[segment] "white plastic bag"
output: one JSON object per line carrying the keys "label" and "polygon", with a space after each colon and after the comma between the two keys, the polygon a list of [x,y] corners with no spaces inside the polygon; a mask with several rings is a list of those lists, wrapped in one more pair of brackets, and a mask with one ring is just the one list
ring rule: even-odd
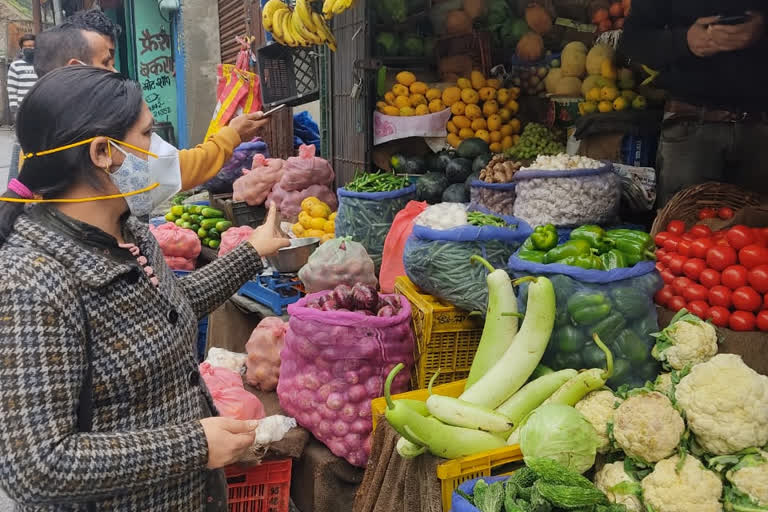
{"label": "white plastic bag", "polygon": [[242,373],[242,367],[246,364],[247,354],[244,354],[232,352],[225,349],[213,347],[209,349],[206,361],[208,363],[213,367],[224,368],[237,373]]}

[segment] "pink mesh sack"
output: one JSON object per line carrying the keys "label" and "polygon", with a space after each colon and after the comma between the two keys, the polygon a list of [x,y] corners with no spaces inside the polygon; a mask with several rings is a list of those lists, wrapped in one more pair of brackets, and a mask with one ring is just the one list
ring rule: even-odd
{"label": "pink mesh sack", "polygon": [[286,191],[300,191],[308,188],[313,185],[321,185],[330,187],[334,181],[335,177],[334,171],[328,161],[315,156],[316,148],[314,145],[301,145],[299,148],[299,156],[288,158],[283,166],[284,174],[281,180],[281,188]]}
{"label": "pink mesh sack", "polygon": [[196,259],[189,259],[181,257],[171,256],[164,256],[167,265],[173,270],[190,271],[194,271],[196,266]]}
{"label": "pink mesh sack", "polygon": [[280,159],[267,159],[263,154],[258,154],[254,156],[252,170],[243,169],[243,175],[234,182],[233,187],[233,201],[245,201],[248,205],[255,206],[263,204],[266,200],[274,185],[281,180],[283,173],[283,167],[284,161]]}
{"label": "pink mesh sack", "polygon": [[246,345],[246,352],[248,353],[246,379],[248,384],[264,391],[274,391],[278,383],[280,368],[280,353],[284,346],[285,335],[289,324],[276,317],[265,317],[253,331]]}
{"label": "pink mesh sack", "polygon": [[[402,306],[398,314],[391,317],[366,316],[357,312],[322,311],[306,307],[307,303],[325,295],[321,293],[309,295],[287,309],[291,316],[281,359],[280,377],[277,390],[281,406],[303,426],[309,430],[336,455],[359,467],[365,467],[370,451],[369,436],[372,430],[370,401],[383,395],[383,383],[389,372],[399,363],[404,363],[409,370],[413,363],[413,334],[410,326],[411,310],[410,303],[402,297],[395,296]],[[394,393],[407,391],[410,371],[403,371],[395,379],[392,388]]]}
{"label": "pink mesh sack", "polygon": [[150,226],[150,230],[157,240],[164,256],[180,257],[190,259],[196,259],[199,255],[201,251],[201,243],[196,233],[190,230],[181,228],[173,223],[166,223],[156,227]]}
{"label": "pink mesh sack", "polygon": [[238,246],[249,239],[254,230],[254,229],[248,226],[242,226],[238,227],[233,227],[224,232],[221,236],[221,243],[219,249],[219,257],[223,256],[235,249]]}

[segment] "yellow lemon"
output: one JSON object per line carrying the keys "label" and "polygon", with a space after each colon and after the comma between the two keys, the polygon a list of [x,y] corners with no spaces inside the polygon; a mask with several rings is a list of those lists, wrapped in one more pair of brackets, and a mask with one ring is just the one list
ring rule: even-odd
{"label": "yellow lemon", "polygon": [[312,196],[305,198],[300,204],[302,211],[309,212],[312,206],[316,204],[321,202],[319,199],[313,196]]}
{"label": "yellow lemon", "polygon": [[319,202],[312,206],[309,212],[310,216],[314,218],[318,218],[327,219],[331,212],[329,207],[326,203]]}
{"label": "yellow lemon", "polygon": [[425,107],[428,103],[425,97],[421,94],[412,94],[409,99],[410,101],[410,106],[414,107],[414,108],[420,105],[425,105]]}
{"label": "yellow lemon", "polygon": [[446,138],[446,142],[452,146],[452,147],[457,148],[460,144],[462,140],[461,139],[458,134],[451,133],[450,132]]}
{"label": "yellow lemon", "polygon": [[501,88],[501,80],[497,79],[488,79],[486,82],[487,87],[490,87],[497,90]]}
{"label": "yellow lemon", "polygon": [[469,128],[471,125],[471,121],[465,116],[455,116],[452,120],[456,127],[460,130],[464,128]]}
{"label": "yellow lemon", "polygon": [[593,101],[588,101],[583,103],[582,102],[584,114],[589,114],[593,113],[597,111],[597,105],[598,104]]}
{"label": "yellow lemon", "polygon": [[337,214],[338,213],[334,212],[330,214],[329,219],[331,221],[335,221]]}
{"label": "yellow lemon", "polygon": [[481,118],[483,115],[481,108],[477,105],[473,104],[470,104],[465,107],[465,111],[464,115],[471,120],[475,120]]}
{"label": "yellow lemon", "polygon": [[466,78],[459,78],[457,81],[457,86],[461,89],[470,89],[472,88],[472,84],[470,80]]}
{"label": "yellow lemon", "polygon": [[514,116],[519,110],[519,106],[518,102],[514,99],[510,99],[505,105],[506,110],[507,108]]}
{"label": "yellow lemon", "polygon": [[499,103],[499,104],[506,105],[507,103],[511,98],[510,93],[508,89],[499,89],[497,92],[496,98]]}
{"label": "yellow lemon", "polygon": [[448,121],[448,122],[446,126],[447,130],[449,133],[458,134],[459,130],[458,128],[453,121]]}
{"label": "yellow lemon", "polygon": [[406,71],[402,71],[396,75],[396,79],[398,83],[404,86],[408,87],[412,85],[412,84],[416,82],[416,76],[411,72]]}
{"label": "yellow lemon", "polygon": [[325,218],[312,218],[310,222],[310,229],[314,229],[323,230],[326,222],[327,222]]}
{"label": "yellow lemon", "polygon": [[386,115],[391,116],[400,116],[400,109],[397,107],[388,105],[382,109],[381,112]]}
{"label": "yellow lemon", "polygon": [[484,118],[479,118],[472,121],[471,128],[476,131],[483,130],[487,130],[487,122]]}
{"label": "yellow lemon", "polygon": [[410,100],[408,96],[397,96],[395,100],[395,105],[393,105],[399,109],[400,109],[411,106],[410,105]]}
{"label": "yellow lemon", "polygon": [[455,103],[461,100],[461,90],[457,87],[449,87],[444,90],[442,94],[442,98],[443,102],[446,106],[451,106]]}
{"label": "yellow lemon", "polygon": [[598,105],[598,109],[601,113],[605,113],[612,112],[613,110],[613,105],[611,101],[601,101]]}
{"label": "yellow lemon", "polygon": [[292,226],[292,230],[294,234],[298,237],[300,237],[304,234],[305,230],[304,226],[302,226],[302,224],[297,222],[297,223]]}
{"label": "yellow lemon", "polygon": [[420,116],[427,115],[430,113],[429,107],[425,104],[421,104],[417,106],[415,110],[416,114]]}
{"label": "yellow lemon", "polygon": [[459,137],[463,140],[469,139],[474,137],[475,133],[471,128],[465,128],[460,130]]}
{"label": "yellow lemon", "polygon": [[411,107],[404,107],[400,109],[400,115],[404,117],[406,117],[415,116],[416,114],[415,110]]}
{"label": "yellow lemon", "polygon": [[439,89],[433,88],[429,89],[428,89],[425,95],[428,100],[431,101],[437,99],[441,99],[442,97],[442,93]]}
{"label": "yellow lemon", "polygon": [[332,233],[325,233],[321,238],[320,244],[322,244],[326,242],[335,238],[335,235]]}
{"label": "yellow lemon", "polygon": [[504,123],[505,123],[509,122],[512,118],[513,115],[509,109],[505,108],[501,108],[499,111],[499,115]]}
{"label": "yellow lemon", "polygon": [[609,59],[605,59],[601,65],[601,73],[602,77],[611,80],[616,80],[618,75],[617,69],[614,63]]}
{"label": "yellow lemon", "polygon": [[520,97],[521,91],[520,87],[513,87],[509,89],[511,99],[516,100]]}
{"label": "yellow lemon", "polygon": [[316,229],[310,229],[305,232],[305,237],[312,238],[321,238],[326,234],[324,231]]}
{"label": "yellow lemon", "polygon": [[396,96],[393,92],[389,91],[390,92],[385,93],[384,98],[385,102],[390,105],[393,106],[395,105],[395,100]]}
{"label": "yellow lemon", "polygon": [[478,92],[479,96],[482,101],[488,101],[496,99],[497,93],[496,89],[488,87],[482,87]]}
{"label": "yellow lemon", "polygon": [[489,150],[493,153],[500,153],[503,151],[503,147],[501,143],[499,142],[494,142],[489,145]]}
{"label": "yellow lemon", "polygon": [[501,145],[502,143],[502,148],[505,150],[509,149],[514,146],[514,141],[513,137],[509,136],[507,136],[502,139]]}
{"label": "yellow lemon", "polygon": [[471,89],[462,89],[461,95],[462,101],[466,104],[478,104],[480,101],[480,97],[477,91]]}
{"label": "yellow lemon", "polygon": [[417,94],[424,95],[428,92],[428,87],[426,83],[417,81],[410,85],[410,92],[413,94]]}
{"label": "yellow lemon", "polygon": [[475,133],[475,137],[480,139],[486,142],[486,143],[490,143],[490,133],[486,130],[484,130],[480,129],[482,130],[477,130]]}
{"label": "yellow lemon", "polygon": [[606,101],[612,102],[614,100],[619,96],[619,92],[617,88],[612,86],[608,86],[601,89],[600,98],[601,100]]}
{"label": "yellow lemon", "polygon": [[409,96],[410,92],[409,88],[405,86],[400,84],[397,84],[393,86],[392,91],[395,96]]}
{"label": "yellow lemon", "polygon": [[334,233],[335,231],[335,222],[330,220],[328,220],[324,222],[323,231],[326,233]]}
{"label": "yellow lemon", "polygon": [[589,101],[597,102],[600,101],[601,93],[601,89],[597,87],[594,87],[587,92],[586,99]]}
{"label": "yellow lemon", "polygon": [[521,133],[522,126],[520,120],[516,118],[515,118],[510,121],[509,125],[511,126],[513,133],[513,134],[517,134]]}
{"label": "yellow lemon", "polygon": [[488,129],[492,131],[497,131],[501,129],[502,125],[502,121],[500,116],[496,114],[488,116],[487,121]]}
{"label": "yellow lemon", "polygon": [[376,103],[376,105],[378,110],[383,112],[383,109],[389,105],[387,103],[383,101],[380,101]]}
{"label": "yellow lemon", "polygon": [[624,97],[620,96],[614,100],[613,105],[614,110],[618,111],[622,111],[627,109],[630,105],[630,102]]}
{"label": "yellow lemon", "polygon": [[465,114],[466,107],[465,103],[464,103],[460,101],[455,103],[451,106],[451,110],[452,114],[456,116],[460,116]]}
{"label": "yellow lemon", "polygon": [[512,125],[510,124],[506,124],[501,127],[500,133],[504,136],[509,136],[514,135],[514,131]]}
{"label": "yellow lemon", "polygon": [[434,99],[432,100],[431,100],[428,107],[430,112],[435,113],[442,112],[445,108],[445,107],[441,99]]}
{"label": "yellow lemon", "polygon": [[521,136],[518,134],[517,134],[513,136],[513,145],[517,145],[520,141],[521,140]]}
{"label": "yellow lemon", "polygon": [[493,131],[491,132],[490,133],[490,141],[493,143],[500,143],[504,136],[501,131]]}
{"label": "yellow lemon", "polygon": [[307,212],[301,212],[298,217],[298,220],[301,225],[306,229],[310,229],[311,228],[311,224],[312,218]]}
{"label": "yellow lemon", "polygon": [[486,79],[482,72],[478,71],[472,71],[470,76],[471,84],[474,89],[479,90],[486,86]]}

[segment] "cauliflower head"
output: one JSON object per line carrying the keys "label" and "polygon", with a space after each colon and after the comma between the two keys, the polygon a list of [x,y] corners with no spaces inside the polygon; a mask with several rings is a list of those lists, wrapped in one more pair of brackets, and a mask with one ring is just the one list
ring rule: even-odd
{"label": "cauliflower head", "polygon": [[750,447],[767,445],[768,441],[768,377],[759,374],[747,366],[740,356],[731,354],[719,354],[707,362],[693,367],[689,375],[683,378],[677,386],[675,395],[678,404],[685,413],[690,428],[699,444],[708,452],[717,455],[733,454]]}
{"label": "cauliflower head", "polygon": [[644,512],[644,508],[640,499],[634,494],[622,493],[615,489],[620,484],[626,482],[631,484],[640,485],[625,472],[623,460],[609,464],[606,464],[595,476],[595,484],[597,488],[605,494],[610,502],[613,503],[624,505],[628,512]]}
{"label": "cauliflower head", "polygon": [[762,507],[768,507],[768,455],[764,452],[760,452],[760,454],[748,455],[742,459],[743,460],[726,474],[727,478],[736,490],[747,497],[755,504]]}
{"label": "cauliflower head", "polygon": [[649,392],[631,396],[620,405],[614,413],[614,422],[613,435],[620,448],[629,456],[649,462],[656,462],[666,458],[674,453],[681,440],[685,427],[683,419],[677,410],[673,406],[669,398],[659,392]]}
{"label": "cauliflower head", "polygon": [[722,512],[723,508],[720,499],[723,489],[721,480],[715,473],[706,469],[698,459],[690,455],[686,456],[681,468],[677,472],[677,466],[680,461],[680,457],[676,455],[658,463],[650,474],[642,480],[641,485],[645,502],[653,507],[656,512]]}
{"label": "cauliflower head", "polygon": [[652,351],[653,357],[676,370],[681,370],[688,365],[693,365],[705,362],[717,354],[717,332],[713,325],[691,314],[685,314],[675,318],[671,324],[657,335],[657,342]]}
{"label": "cauliflower head", "polygon": [[613,422],[614,412],[622,400],[614,395],[610,390],[600,390],[589,394],[574,406],[587,420],[596,429],[600,442],[598,449],[598,453],[608,453],[610,450],[610,440],[608,434],[608,424]]}

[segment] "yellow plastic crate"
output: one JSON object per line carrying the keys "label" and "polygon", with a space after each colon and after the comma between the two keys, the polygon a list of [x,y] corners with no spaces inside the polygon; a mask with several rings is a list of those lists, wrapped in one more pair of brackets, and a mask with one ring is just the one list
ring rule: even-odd
{"label": "yellow plastic crate", "polygon": [[468,312],[461,310],[430,295],[421,293],[407,277],[401,276],[396,279],[395,292],[407,298],[412,306],[412,326],[416,341],[414,349],[414,366],[411,378],[411,388],[424,390],[434,374],[439,368],[440,374],[435,382],[439,384],[454,382],[467,377],[482,335],[483,321],[479,315],[470,316]]}
{"label": "yellow plastic crate", "polygon": [[[450,512],[453,492],[465,481],[481,477],[509,475],[517,468],[514,464],[524,460],[518,444],[479,453],[466,457],[447,461],[437,466],[436,474],[441,483],[441,497],[444,512]],[[433,392],[440,395],[458,397],[464,390],[466,380],[454,382],[433,387]],[[373,399],[371,405],[374,431],[378,422],[382,420],[386,409],[386,402],[384,397]],[[421,389],[391,396],[395,399],[409,399],[426,401],[428,394],[427,390]],[[500,469],[494,474],[495,467]]]}

